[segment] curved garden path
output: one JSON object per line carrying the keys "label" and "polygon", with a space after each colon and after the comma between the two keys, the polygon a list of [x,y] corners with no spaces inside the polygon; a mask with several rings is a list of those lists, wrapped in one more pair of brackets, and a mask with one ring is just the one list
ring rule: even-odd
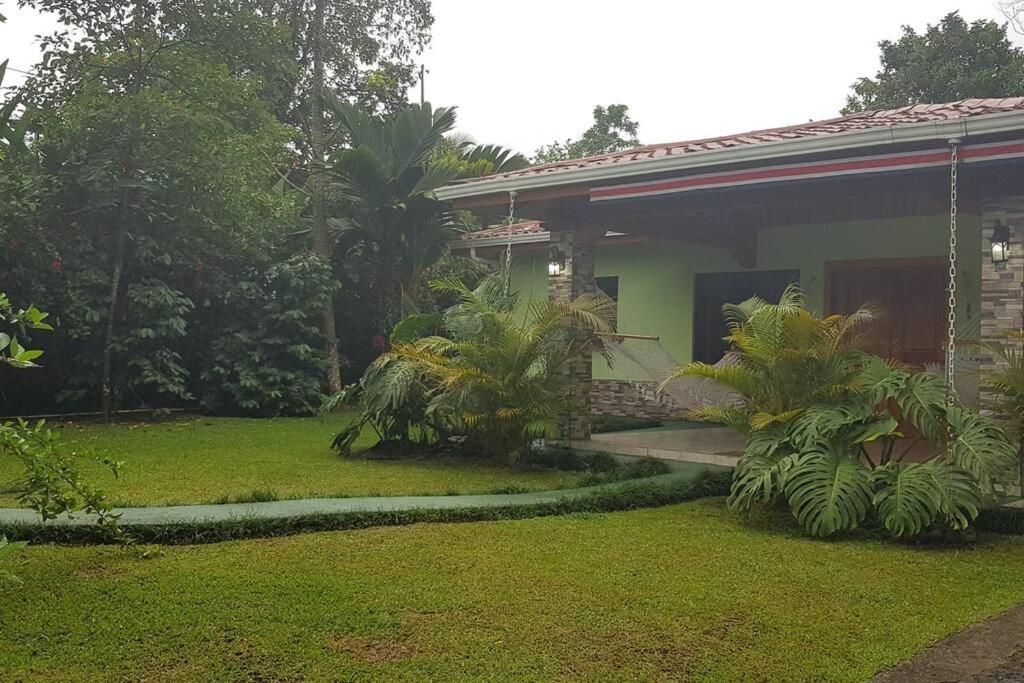
{"label": "curved garden path", "polygon": [[[360,512],[405,512],[415,510],[451,510],[492,507],[496,508],[524,506],[562,501],[641,482],[664,484],[695,478],[700,472],[725,469],[700,463],[672,462],[670,473],[639,479],[631,479],[593,486],[528,493],[504,494],[315,498],[261,502],[116,508],[121,525],[127,527],[155,526],[180,523],[205,523],[237,520],[298,518],[313,515],[332,515]],[[40,519],[32,509],[0,508],[0,525],[40,525]],[[47,524],[70,526],[87,526],[95,523],[95,516],[82,514],[71,518],[63,516]]]}

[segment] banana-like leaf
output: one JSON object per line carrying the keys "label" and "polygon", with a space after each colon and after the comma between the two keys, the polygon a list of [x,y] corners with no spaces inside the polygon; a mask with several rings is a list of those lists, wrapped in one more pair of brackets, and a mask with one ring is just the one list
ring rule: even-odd
{"label": "banana-like leaf", "polygon": [[898,537],[914,536],[929,526],[939,516],[943,495],[930,462],[909,464],[889,463],[872,471],[871,481],[876,491],[872,501],[885,528],[892,535]]}
{"label": "banana-like leaf", "polygon": [[880,438],[900,436],[897,420],[886,412],[872,419],[851,428],[847,434],[847,438],[853,443],[860,444],[873,442]]}
{"label": "banana-like leaf", "polygon": [[834,445],[828,444],[802,453],[795,458],[786,480],[785,493],[794,516],[809,533],[818,536],[827,536],[837,532],[856,528],[867,515],[871,504],[872,492],[868,471],[858,460]]}

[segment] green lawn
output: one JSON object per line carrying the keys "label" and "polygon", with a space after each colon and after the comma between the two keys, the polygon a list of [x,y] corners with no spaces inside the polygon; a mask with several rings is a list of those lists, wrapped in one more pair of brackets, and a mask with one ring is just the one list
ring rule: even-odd
{"label": "green lawn", "polygon": [[[213,502],[239,497],[248,498],[255,492],[271,492],[274,497],[441,494],[490,492],[509,487],[525,490],[540,490],[574,486],[580,475],[550,470],[532,471],[489,463],[459,460],[393,461],[342,459],[329,449],[330,439],[351,417],[344,415],[321,418],[236,419],[202,418],[168,422],[103,425],[67,425],[61,428],[66,440],[77,446],[90,448],[125,462],[121,477],[117,480],[96,470],[97,481],[118,506]],[[9,461],[0,461],[0,483],[17,475],[19,470]],[[364,434],[360,446],[371,446],[374,437]],[[14,504],[9,497],[0,504]]]}
{"label": "green lawn", "polygon": [[976,549],[920,549],[867,540],[825,542],[768,530],[726,511],[719,499],[657,509],[611,514],[454,525],[419,525],[196,546],[166,547],[145,560],[137,550],[112,547],[31,547],[12,566],[26,583],[5,590],[0,631],[0,670],[6,680],[557,680],[866,680],[872,673],[913,655],[936,639],[1024,600],[1024,538],[987,536]]}

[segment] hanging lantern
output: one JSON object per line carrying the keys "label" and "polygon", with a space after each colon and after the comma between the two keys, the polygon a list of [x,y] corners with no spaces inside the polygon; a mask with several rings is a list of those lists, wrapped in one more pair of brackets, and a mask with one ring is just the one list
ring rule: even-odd
{"label": "hanging lantern", "polygon": [[991,259],[993,263],[999,263],[1007,261],[1009,256],[1009,228],[997,219],[990,239],[991,245]]}
{"label": "hanging lantern", "polygon": [[556,245],[552,244],[549,251],[549,259],[548,270],[549,276],[556,276],[560,275],[564,272],[566,264],[566,258],[565,253],[560,250]]}

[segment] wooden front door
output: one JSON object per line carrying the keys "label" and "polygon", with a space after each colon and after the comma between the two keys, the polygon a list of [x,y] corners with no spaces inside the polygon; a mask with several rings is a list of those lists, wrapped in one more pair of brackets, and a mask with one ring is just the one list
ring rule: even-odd
{"label": "wooden front door", "polygon": [[947,323],[947,266],[944,259],[896,259],[873,261],[829,262],[826,267],[827,309],[831,313],[849,314],[868,301],[879,303],[885,310],[884,316],[867,334],[867,350],[878,355],[901,360],[913,364],[942,363]]}

